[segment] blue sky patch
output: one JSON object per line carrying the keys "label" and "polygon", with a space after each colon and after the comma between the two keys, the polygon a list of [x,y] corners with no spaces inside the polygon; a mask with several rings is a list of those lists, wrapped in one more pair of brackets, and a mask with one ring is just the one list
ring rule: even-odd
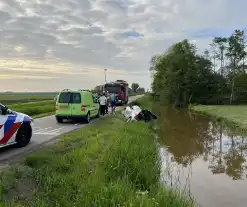
{"label": "blue sky patch", "polygon": [[[199,30],[192,32],[190,32],[190,33],[192,37],[193,38],[198,39],[202,39],[210,37],[229,37],[234,31],[234,29],[230,28],[217,28],[219,29],[213,28],[206,28],[204,29]],[[242,29],[246,29],[244,28],[239,28]]]}
{"label": "blue sky patch", "polygon": [[123,34],[129,37],[136,37],[136,38],[140,37],[144,37],[144,35],[140,33],[133,31],[129,31],[131,32],[126,32]]}
{"label": "blue sky patch", "polygon": [[220,29],[206,28],[208,29],[203,29],[193,32],[192,31],[192,36],[193,38],[200,39],[210,37],[223,36],[227,36],[230,34],[225,30]]}

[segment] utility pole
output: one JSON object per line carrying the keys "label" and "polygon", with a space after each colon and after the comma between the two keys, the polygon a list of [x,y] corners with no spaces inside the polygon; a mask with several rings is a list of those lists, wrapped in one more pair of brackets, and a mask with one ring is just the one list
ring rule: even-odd
{"label": "utility pole", "polygon": [[105,79],[105,84],[106,82],[106,73],[107,69],[104,69]]}

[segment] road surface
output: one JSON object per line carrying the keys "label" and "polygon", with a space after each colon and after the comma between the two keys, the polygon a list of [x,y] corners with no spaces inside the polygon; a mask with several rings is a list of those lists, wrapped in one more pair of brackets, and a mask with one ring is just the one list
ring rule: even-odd
{"label": "road surface", "polygon": [[[0,149],[0,170],[2,166],[3,167],[12,159],[20,157],[24,154],[31,152],[38,148],[44,144],[51,142],[52,140],[58,136],[86,126],[87,126],[87,124],[83,124],[69,123],[58,124],[55,119],[54,115],[50,116],[49,116],[37,119],[34,120],[33,135],[30,143],[26,147],[20,148],[10,147],[2,149]],[[132,102],[141,97],[143,95],[139,95],[137,96],[129,97],[129,102]],[[92,123],[98,120],[93,118]],[[119,111],[120,108],[115,109]]]}

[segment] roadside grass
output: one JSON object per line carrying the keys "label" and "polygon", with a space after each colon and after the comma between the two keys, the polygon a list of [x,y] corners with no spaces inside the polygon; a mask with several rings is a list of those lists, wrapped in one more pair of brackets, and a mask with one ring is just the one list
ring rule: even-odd
{"label": "roadside grass", "polygon": [[152,131],[146,124],[141,122],[133,123],[126,123],[121,114],[117,113],[116,115],[103,118],[92,124],[68,135],[61,137],[61,141],[56,144],[31,155],[26,157],[24,162],[9,171],[4,172],[0,177],[0,206],[37,206],[41,207],[46,206],[102,206],[113,207],[117,206],[136,207],[154,207],[152,206],[168,207],[193,206],[193,202],[186,198],[171,190],[166,189],[159,184],[160,168],[160,162],[155,142]]}
{"label": "roadside grass", "polygon": [[49,115],[55,112],[55,101],[51,100],[52,101],[41,101],[37,102],[23,103],[10,105],[7,107],[15,111],[19,112],[24,113],[33,117],[33,118],[37,118]]}
{"label": "roadside grass", "polygon": [[243,131],[247,131],[247,106],[242,106],[244,105],[238,106],[226,106],[228,105],[213,106],[207,105],[209,106],[203,105],[194,105],[190,106],[190,111],[198,113],[209,117],[218,121],[222,121],[226,124],[230,125]]}
{"label": "roadside grass", "polygon": [[152,110],[153,106],[153,104],[152,97],[149,95],[144,95],[144,96],[136,100],[129,104],[130,105],[137,105],[142,108],[146,108],[147,109]]}

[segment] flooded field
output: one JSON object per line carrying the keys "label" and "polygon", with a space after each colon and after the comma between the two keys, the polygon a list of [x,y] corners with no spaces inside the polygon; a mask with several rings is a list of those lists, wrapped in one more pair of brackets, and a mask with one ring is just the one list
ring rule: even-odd
{"label": "flooded field", "polygon": [[197,115],[193,115],[184,110],[168,109],[163,111],[160,120],[160,129],[159,133],[160,141],[160,152],[162,159],[162,181],[168,186],[179,189],[192,195],[196,200],[198,206],[209,207],[217,207],[221,206],[228,207],[232,206],[237,207],[247,207],[247,137],[237,133],[233,130],[219,123],[214,122],[207,118]]}

